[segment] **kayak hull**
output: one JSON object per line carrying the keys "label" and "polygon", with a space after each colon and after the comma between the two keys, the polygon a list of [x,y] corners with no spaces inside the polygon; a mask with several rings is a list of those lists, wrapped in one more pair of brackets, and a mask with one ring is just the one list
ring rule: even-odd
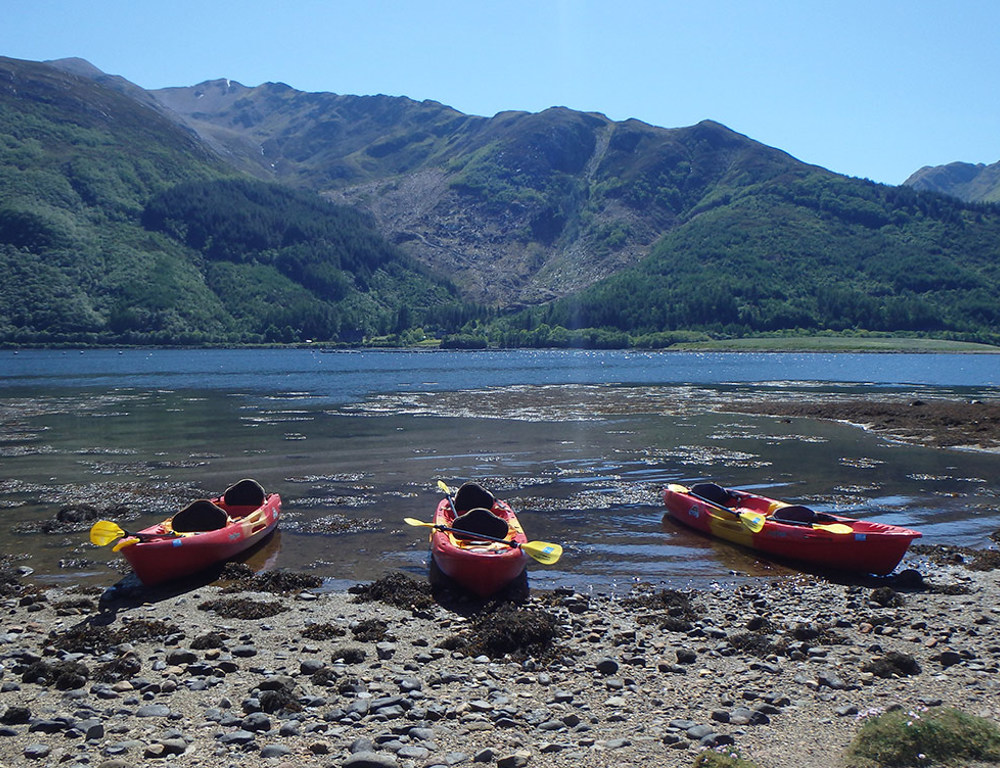
{"label": "kayak hull", "polygon": [[223,497],[212,499],[213,503],[227,512],[231,519],[229,524],[216,530],[175,535],[170,531],[170,519],[138,532],[139,541],[124,547],[120,550],[144,585],[151,586],[192,575],[236,556],[265,539],[278,525],[281,512],[281,500],[279,494],[269,494],[260,506],[240,506],[226,505]]}
{"label": "kayak hull", "polygon": [[[663,497],[669,516],[678,522],[712,536],[770,555],[827,569],[884,575],[891,573],[902,559],[912,541],[921,536],[919,532],[898,526],[825,514],[820,525],[792,524],[773,519],[775,510],[790,506],[776,500],[744,492],[734,492],[739,498],[732,503],[732,512],[725,511],[677,487],[663,489]],[[739,516],[740,512],[763,516],[763,527],[756,533]],[[827,530],[822,526],[840,528],[839,524],[849,526],[850,532],[836,532]]]}
{"label": "kayak hull", "polygon": [[[442,573],[464,588],[484,599],[497,593],[520,576],[526,570],[527,556],[520,547],[498,542],[460,538],[447,531],[434,530],[430,535],[431,554],[435,564]],[[527,539],[514,512],[505,502],[497,500],[490,511],[507,522],[509,527],[508,540],[517,544],[526,543]],[[450,527],[456,518],[449,499],[444,499],[438,504],[434,517],[434,524]]]}

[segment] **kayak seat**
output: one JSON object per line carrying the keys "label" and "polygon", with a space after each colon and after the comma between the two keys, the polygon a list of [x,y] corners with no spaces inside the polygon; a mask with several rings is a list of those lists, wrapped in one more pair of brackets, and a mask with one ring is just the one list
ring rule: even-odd
{"label": "kayak seat", "polygon": [[817,516],[815,512],[807,507],[798,505],[778,507],[771,515],[772,519],[780,522],[789,524],[810,525],[815,522]]}
{"label": "kayak seat", "polygon": [[463,533],[471,534],[471,538],[478,535],[501,539],[506,537],[509,532],[509,524],[489,510],[484,508],[474,508],[455,518],[451,527]]}
{"label": "kayak seat", "polygon": [[243,479],[228,488],[223,495],[223,501],[228,506],[248,506],[259,507],[266,501],[266,495],[264,489],[258,482],[252,479]]}
{"label": "kayak seat", "polygon": [[778,507],[771,515],[772,519],[783,523],[797,525],[811,525],[815,523],[828,523],[837,522],[837,518],[831,514],[816,512],[802,505],[790,505],[792,506]]}
{"label": "kayak seat", "polygon": [[727,489],[715,483],[698,483],[691,487],[691,493],[702,498],[719,505],[729,505],[738,498],[737,496]]}
{"label": "kayak seat", "polygon": [[229,517],[225,510],[205,498],[193,502],[173,516],[171,523],[172,528],[176,533],[209,531],[224,528],[229,522]]}
{"label": "kayak seat", "polygon": [[490,510],[495,502],[495,496],[478,484],[473,482],[467,482],[460,487],[454,498],[455,514],[460,515],[474,509],[479,508]]}

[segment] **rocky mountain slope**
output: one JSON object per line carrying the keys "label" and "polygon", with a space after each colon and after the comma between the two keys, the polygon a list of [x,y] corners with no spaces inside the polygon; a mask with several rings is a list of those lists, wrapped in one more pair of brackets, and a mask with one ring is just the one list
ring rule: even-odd
{"label": "rocky mountain slope", "polygon": [[913,174],[903,184],[918,190],[928,190],[951,195],[963,200],[973,202],[1000,202],[1000,162],[988,165],[956,162],[941,166],[925,166]]}

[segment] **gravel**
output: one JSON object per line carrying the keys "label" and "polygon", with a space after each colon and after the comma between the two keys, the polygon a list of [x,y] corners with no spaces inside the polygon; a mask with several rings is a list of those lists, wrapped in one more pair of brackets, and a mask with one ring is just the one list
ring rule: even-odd
{"label": "gravel", "polygon": [[[971,571],[959,564],[929,562],[925,573],[845,583],[807,575],[759,579],[751,585],[680,594],[643,584],[632,599],[537,591],[524,604],[460,613],[437,604],[402,607],[344,592],[244,593],[251,603],[280,601],[286,610],[265,618],[221,617],[206,607],[218,601],[223,590],[214,584],[177,596],[103,594],[92,612],[62,616],[54,606],[77,595],[73,588],[47,588],[29,582],[0,604],[0,766],[47,765],[108,768],[135,765],[417,768],[432,766],[689,766],[704,748],[734,745],[762,766],[808,768],[832,765],[869,714],[898,706],[914,710],[943,703],[994,720],[1000,719],[1000,651],[997,571]],[[490,615],[515,629],[555,621],[553,640],[521,649],[513,635],[497,659],[475,633],[485,632]],[[370,630],[377,618],[386,630],[352,642],[352,629]],[[76,679],[59,676],[60,665],[75,664]],[[686,621],[669,620],[683,605]]]}

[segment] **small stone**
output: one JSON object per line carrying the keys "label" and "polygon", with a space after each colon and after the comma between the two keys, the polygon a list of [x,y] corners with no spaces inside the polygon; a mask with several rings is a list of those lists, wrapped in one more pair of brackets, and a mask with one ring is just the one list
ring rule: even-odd
{"label": "small stone", "polygon": [[51,750],[49,746],[40,743],[26,745],[23,751],[24,756],[29,759],[43,759],[49,756]]}
{"label": "small stone", "polygon": [[519,750],[512,754],[502,757],[497,760],[497,768],[524,768],[529,762],[531,757],[531,753],[525,750]]}
{"label": "small stone", "polygon": [[137,717],[170,717],[171,711],[169,707],[163,704],[150,704],[138,708],[135,713]]}
{"label": "small stone", "polygon": [[611,675],[617,672],[619,668],[618,662],[614,659],[606,657],[599,660],[596,665],[597,671],[604,675]]}
{"label": "small stone", "polygon": [[324,741],[317,741],[309,744],[307,748],[311,754],[318,755],[326,755],[331,753],[331,746],[330,742]]}
{"label": "small stone", "polygon": [[397,760],[393,756],[372,752],[359,752],[352,755],[342,763],[342,768],[397,768],[398,764]]}
{"label": "small stone", "polygon": [[292,750],[287,746],[279,744],[269,744],[261,748],[260,752],[260,756],[266,758],[284,757],[292,754]]}

